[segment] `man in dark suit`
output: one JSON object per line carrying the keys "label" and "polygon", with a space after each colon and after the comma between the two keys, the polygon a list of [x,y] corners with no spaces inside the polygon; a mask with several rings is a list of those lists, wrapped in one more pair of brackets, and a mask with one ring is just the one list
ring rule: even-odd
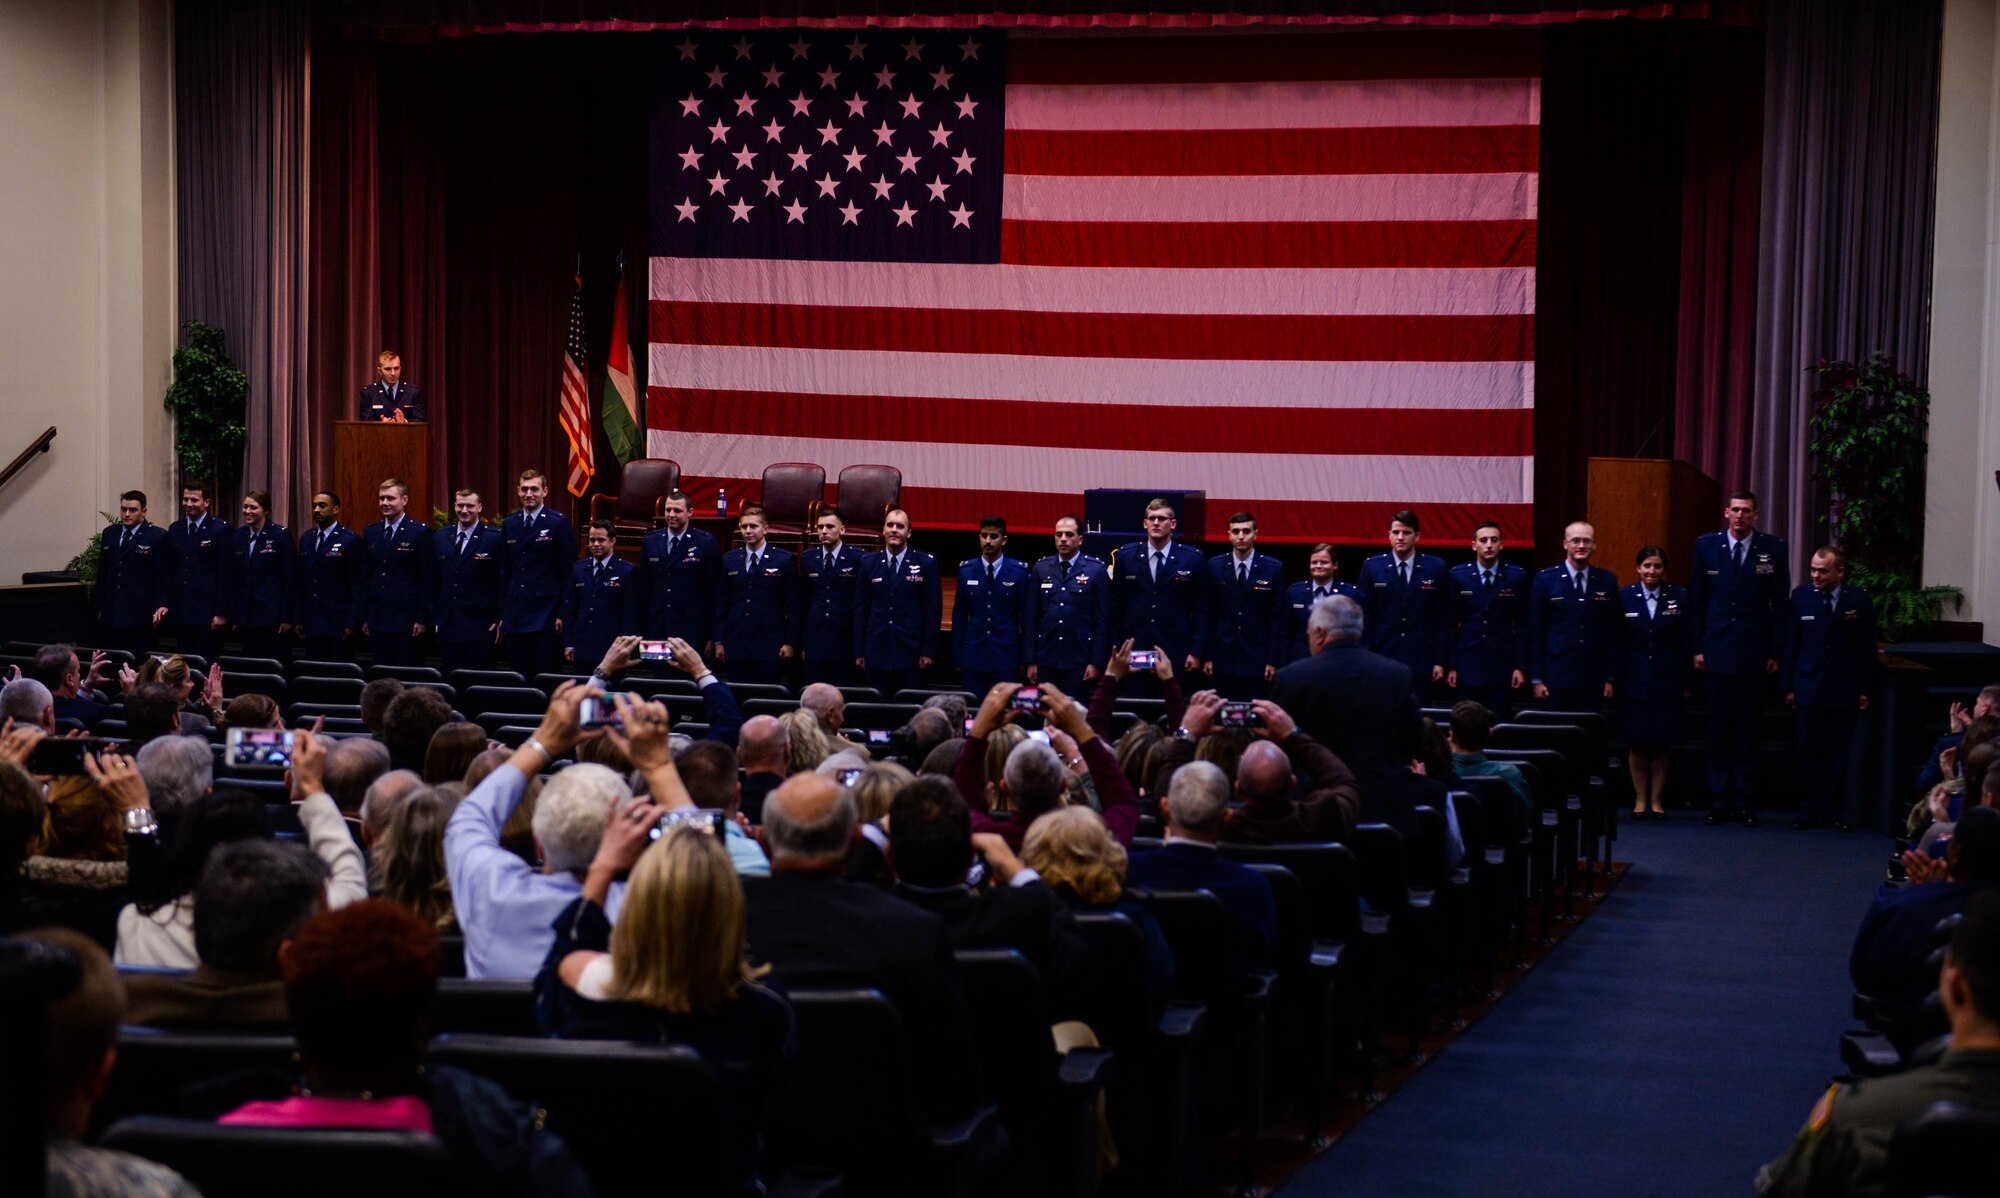
{"label": "man in dark suit", "polygon": [[1206,564],[1210,614],[1203,671],[1213,679],[1215,689],[1228,700],[1248,700],[1262,696],[1282,660],[1285,625],[1283,566],[1276,558],[1256,552],[1257,524],[1251,512],[1237,512],[1229,518],[1230,553],[1213,556]]}
{"label": "man in dark suit", "polygon": [[97,688],[116,683],[116,663],[100,651],[94,654],[91,671],[86,679],[74,646],[66,643],[53,643],[42,647],[35,655],[27,676],[42,682],[52,694],[53,714],[58,722],[70,720],[90,731],[105,714],[107,705]]}
{"label": "man in dark suit", "polygon": [[849,881],[840,875],[859,821],[852,795],[830,778],[810,773],[793,776],[771,793],[764,806],[761,837],[772,864],[769,878],[743,878],[749,951],[754,962],[771,965],[770,981],[784,990],[799,987],[873,988],[881,991],[903,1016],[918,1107],[942,1114],[964,1114],[979,1098],[979,1076],[964,998],[956,979],[945,922],[935,915],[871,885]]}
{"label": "man in dark suit", "polygon": [[1001,516],[984,517],[978,531],[980,556],[960,562],[953,605],[952,645],[955,660],[963,674],[965,690],[975,695],[984,695],[995,682],[1016,680],[1021,674],[1024,604],[1029,591],[1029,570],[1025,563],[1004,555],[1008,527]]}
{"label": "man in dark suit", "polygon": [[642,542],[640,583],[645,602],[644,635],[649,639],[679,638],[710,654],[714,638],[712,609],[720,579],[723,552],[714,535],[690,525],[691,503],[686,493],[675,490],[663,498],[664,527],[650,531]]}
{"label": "man in dark suit", "polygon": [[803,678],[805,683],[823,682],[840,687],[855,680],[855,659],[859,654],[855,630],[855,619],[864,553],[844,544],[844,522],[836,512],[822,511],[814,521],[818,544],[799,556],[801,594],[798,608],[799,630],[793,635],[804,661]]}
{"label": "man in dark suit", "polygon": [[352,661],[354,637],[363,621],[368,588],[367,550],[361,538],[339,523],[340,499],[334,492],[321,491],[312,496],[314,527],[301,535],[298,557],[298,589],[293,622],[303,641],[307,660]]}
{"label": "man in dark suit", "polygon": [[1525,680],[1524,651],[1530,581],[1524,568],[1500,562],[1504,534],[1497,522],[1485,521],[1474,530],[1474,561],[1452,567],[1448,575],[1450,592],[1446,683],[1457,701],[1477,701],[1504,720]]}
{"label": "man in dark suit", "polygon": [[505,589],[502,602],[502,627],[512,668],[526,675],[556,671],[561,658],[561,603],[577,553],[574,531],[566,518],[546,506],[547,480],[539,470],[527,469],[519,476],[517,492],[522,507],[507,517],[502,528]]}
{"label": "man in dark suit", "polygon": [[1559,711],[1599,712],[1611,696],[1623,613],[1616,576],[1609,570],[1589,565],[1595,547],[1594,527],[1581,521],[1568,524],[1564,534],[1565,562],[1537,573],[1529,596],[1528,671],[1534,698]]}
{"label": "man in dark suit", "polygon": [[1086,695],[1086,683],[1094,682],[1109,657],[1109,578],[1104,561],[1083,553],[1079,518],[1065,513],[1053,522],[1056,553],[1039,559],[1033,567],[1027,585],[1022,621],[1026,644],[1025,676],[1029,681],[1051,684],[1068,696]]}
{"label": "man in dark suit", "polygon": [[1293,717],[1304,732],[1333,751],[1353,771],[1365,794],[1371,786],[1391,782],[1416,754],[1422,731],[1420,714],[1411,687],[1407,666],[1362,647],[1365,620],[1359,604],[1343,596],[1334,596],[1315,604],[1308,631],[1313,656],[1282,668],[1274,680],[1271,699]]}
{"label": "man in dark suit", "polygon": [[884,550],[866,556],[861,571],[863,580],[855,605],[856,667],[864,672],[867,683],[888,699],[916,682],[921,672],[933,665],[942,614],[942,581],[932,555],[909,548],[911,521],[903,509],[892,509],[885,514],[883,533]]}
{"label": "man in dark suit", "polygon": [[271,502],[268,492],[253,490],[246,493],[242,507],[244,522],[232,532],[229,550],[228,617],[247,656],[281,660],[284,635],[290,631],[294,596],[297,546],[287,528],[270,520]]}
{"label": "man in dark suit", "polygon": [[128,490],[120,496],[119,521],[101,532],[98,572],[92,595],[105,648],[120,649],[143,655],[151,649],[156,628],[167,615],[173,551],[165,531],[147,521],[147,498],[142,491]]}
{"label": "man in dark suit", "polygon": [[571,582],[564,600],[561,623],[564,661],[572,663],[592,663],[601,661],[614,640],[639,626],[640,589],[636,566],[613,555],[615,528],[609,520],[592,520],[586,528],[586,556],[573,565]]}
{"label": "man in dark suit", "polygon": [[454,494],[454,524],[431,534],[430,591],[423,622],[434,629],[445,671],[490,669],[500,618],[502,583],[503,536],[500,530],[482,522],[483,500],[479,492],[463,487]]}
{"label": "man in dark suit", "polygon": [[364,535],[369,564],[369,586],[362,632],[369,637],[372,658],[377,665],[410,665],[416,663],[415,638],[423,634],[426,598],[430,590],[429,575],[431,551],[429,525],[407,513],[409,499],[407,483],[395,478],[384,480],[377,492],[382,521],[369,525]]}
{"label": "man in dark suit", "polygon": [[1195,761],[1175,770],[1162,806],[1167,823],[1166,844],[1160,849],[1131,855],[1126,878],[1128,886],[1161,891],[1209,890],[1222,902],[1230,927],[1230,949],[1233,966],[1246,973],[1267,963],[1276,939],[1276,905],[1267,880],[1252,867],[1222,858],[1216,847],[1228,815],[1231,782],[1212,762]]}
{"label": "man in dark suit", "polygon": [[1403,509],[1392,516],[1389,527],[1390,553],[1372,556],[1364,562],[1358,581],[1367,625],[1368,647],[1409,667],[1418,695],[1433,696],[1446,673],[1446,631],[1450,617],[1449,588],[1445,563],[1435,555],[1419,553],[1420,526],[1415,512]]}
{"label": "man in dark suit", "polygon": [[[1178,515],[1167,499],[1155,498],[1147,504],[1143,519],[1147,538],[1115,550],[1110,568],[1112,594],[1110,631],[1105,643],[1115,646],[1130,638],[1135,646],[1164,648],[1177,670],[1192,673],[1200,671],[1207,644],[1208,593],[1204,580],[1204,560],[1199,550],[1174,540]],[[1130,692],[1136,694],[1152,687],[1145,676],[1133,675]]]}
{"label": "man in dark suit", "polygon": [[1842,550],[1826,546],[1814,552],[1809,567],[1810,582],[1792,592],[1783,631],[1783,684],[1788,705],[1795,707],[1801,808],[1795,829],[1829,824],[1842,831],[1852,830],[1844,814],[1848,777],[1861,712],[1867,709],[1876,655],[1875,615],[1870,595],[1859,588],[1845,586],[1846,560]]}
{"label": "man in dark suit", "polygon": [[383,349],[377,358],[378,380],[362,388],[360,400],[359,419],[392,422],[422,422],[427,420],[427,411],[422,390],[418,385],[401,382],[402,364],[396,351]]}
{"label": "man in dark suit", "polygon": [[724,555],[715,604],[717,623],[713,658],[735,682],[770,683],[779,681],[782,663],[794,658],[795,596],[797,581],[793,554],[766,542],[767,520],[763,508],[753,505],[744,507],[737,526],[745,544]]}
{"label": "man in dark suit", "polygon": [[1312,606],[1321,599],[1338,594],[1362,603],[1364,595],[1352,584],[1338,580],[1338,560],[1334,547],[1327,542],[1312,546],[1308,559],[1308,579],[1291,585],[1286,592],[1285,653],[1281,666],[1310,656],[1307,628]]}
{"label": "man in dark suit", "polygon": [[1790,590],[1788,549],[1782,538],[1755,531],[1759,503],[1753,491],[1734,492],[1725,509],[1726,531],[1703,534],[1696,542],[1688,595],[1700,632],[1693,666],[1704,674],[1708,713],[1707,755],[1712,808],[1704,822],[1712,826],[1734,820],[1753,827],[1753,767],[1757,729],[1767,677],[1779,672],[1780,620]]}
{"label": "man in dark suit", "polygon": [[183,652],[198,654],[212,663],[220,648],[220,631],[227,622],[230,527],[210,512],[214,494],[209,484],[198,482],[183,486],[181,496],[182,517],[168,529],[173,567],[172,580],[168,589],[168,615],[165,622]]}

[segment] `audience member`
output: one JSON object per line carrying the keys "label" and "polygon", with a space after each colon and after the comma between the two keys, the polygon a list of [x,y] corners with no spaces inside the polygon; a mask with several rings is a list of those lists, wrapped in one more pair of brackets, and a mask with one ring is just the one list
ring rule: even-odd
{"label": "audience member", "polygon": [[[758,980],[766,970],[752,969],[747,962],[743,890],[729,855],[703,825],[678,823],[651,841],[664,809],[643,802],[605,827],[603,840],[585,875],[582,891],[554,923],[555,942],[537,980],[537,1013],[547,1031],[564,1037],[686,1044],[714,1066],[722,1079],[726,1134],[736,1191],[753,1195],[765,1192],[760,1165],[765,1103],[794,1048],[791,1008]],[[628,873],[626,898],[615,929],[602,907],[612,882]]]}
{"label": "audience member", "polygon": [[41,728],[44,732],[53,733],[57,730],[53,696],[46,686],[33,678],[19,677],[0,687],[0,716],[17,724]]}
{"label": "audience member", "polygon": [[284,725],[279,706],[272,698],[261,694],[247,693],[238,696],[229,702],[222,712],[220,726],[226,728],[282,729]]}
{"label": "audience member", "polygon": [[143,1026],[260,1030],[283,1029],[287,1020],[279,959],[280,946],[310,919],[325,910],[328,869],[309,849],[295,843],[253,838],[219,845],[209,856],[194,894],[193,933],[198,962],[190,973],[139,971],[124,975],[129,1022]]}
{"label": "audience member", "polygon": [[788,747],[788,773],[812,772],[833,751],[831,741],[813,714],[802,709],[796,709],[776,717],[786,731]]}
{"label": "audience member", "polygon": [[[1132,638],[1127,638],[1115,649],[1094,689],[1089,703],[1088,720],[1101,735],[1109,736],[1117,698],[1131,671],[1131,655],[1135,646]],[[1178,727],[1186,708],[1186,698],[1176,677],[1172,658],[1164,649],[1154,647],[1155,663],[1149,672],[1153,679],[1140,678],[1150,688],[1154,680],[1164,705],[1163,720],[1168,728]]]}
{"label": "audience member", "polygon": [[425,751],[422,771],[425,783],[433,786],[449,781],[462,781],[472,760],[487,749],[489,741],[479,724],[463,721],[453,721],[443,725],[434,733]]}
{"label": "audience member", "polygon": [[474,757],[467,767],[463,780],[468,790],[474,788],[494,771],[506,762],[513,751],[505,748],[489,748]]}
{"label": "audience member", "polygon": [[1154,744],[1141,768],[1141,792],[1150,800],[1158,800],[1165,796],[1175,772],[1195,760],[1195,746],[1191,737],[1176,737],[1159,739]]}
{"label": "audience member", "polygon": [[1164,891],[1209,890],[1222,902],[1231,926],[1230,946],[1233,965],[1246,972],[1267,962],[1276,937],[1276,910],[1269,884],[1254,868],[1222,858],[1216,847],[1224,827],[1230,792],[1229,780],[1212,763],[1192,762],[1176,771],[1162,805],[1167,824],[1165,845],[1160,849],[1132,855],[1126,874],[1131,885]]}
{"label": "audience member", "polygon": [[159,737],[182,734],[196,735],[205,731],[205,725],[200,728],[188,726],[179,699],[170,688],[156,682],[136,685],[125,699],[125,716],[128,750],[135,751],[146,743]]}
{"label": "audience member", "polygon": [[[23,866],[36,855],[42,843],[47,817],[47,807],[40,783],[14,761],[0,761],[0,936],[27,928],[53,924],[73,928],[83,921],[79,914],[51,911],[41,884],[25,875]],[[115,936],[115,913],[110,921]]]}
{"label": "audience member", "polygon": [[1914,1015],[1937,979],[1925,975],[1924,963],[1932,949],[1931,932],[1941,919],[1963,910],[1974,898],[2000,885],[2000,809],[1981,807],[1968,810],[1957,824],[1944,861],[1936,870],[1925,870],[1928,859],[1918,865],[1926,876],[1907,885],[1884,884],[1861,921],[1850,956],[1850,976],[1856,989],[1902,1017]]}
{"label": "audience member", "polygon": [[1137,793],[1144,794],[1143,782],[1144,766],[1148,754],[1165,736],[1157,725],[1145,721],[1132,724],[1115,744],[1114,750],[1121,769]]}
{"label": "audience member", "polygon": [[1500,778],[1515,795],[1524,821],[1531,821],[1534,813],[1534,801],[1519,767],[1511,762],[1496,762],[1487,758],[1485,750],[1492,727],[1498,722],[1491,711],[1477,701],[1462,701],[1452,706],[1447,733],[1453,773],[1463,777],[1488,776]]}
{"label": "audience member", "polygon": [[719,741],[703,740],[691,745],[675,759],[675,766],[690,799],[696,807],[721,813],[724,817],[721,827],[726,852],[740,874],[760,875],[769,873],[769,862],[760,845],[746,833],[737,818],[742,785],[738,778],[736,754]]}
{"label": "audience member", "polygon": [[1365,801],[1370,788],[1393,777],[1418,750],[1419,713],[1408,666],[1362,647],[1363,617],[1361,605],[1343,595],[1333,595],[1314,604],[1308,622],[1308,641],[1312,656],[1283,667],[1273,680],[1270,698],[1290,713],[1300,728],[1333,751],[1356,775]]}
{"label": "audience member", "polygon": [[1808,1196],[1876,1197],[1885,1191],[1888,1148],[1894,1131],[1906,1119],[1939,1102],[1955,1102],[1978,1109],[2000,1105],[2000,899],[1989,893],[1971,902],[1954,933],[1936,984],[1951,1030],[1950,1047],[1939,1061],[1886,1077],[1835,1085],[1822,1096],[1786,1153],[1759,1169],[1755,1191],[1769,1198],[1804,1198]]}
{"label": "audience member", "polygon": [[814,772],[840,780],[843,775],[851,771],[857,773],[866,768],[869,759],[847,750],[840,750],[823,759]]}
{"label": "audience member", "polygon": [[203,740],[186,737],[166,737],[147,744],[136,754],[136,762],[155,816],[168,828],[175,828],[188,810],[212,790],[215,757]]}
{"label": "audience member", "polygon": [[806,686],[800,693],[799,708],[812,713],[829,739],[831,752],[853,751],[865,759],[871,755],[865,746],[842,735],[846,699],[839,689],[825,682],[815,682]]}
{"label": "audience member", "polygon": [[969,715],[968,696],[953,691],[929,696],[920,704],[920,710],[929,709],[937,710],[945,719],[947,727],[954,730],[962,730]]}
{"label": "audience member", "polygon": [[901,732],[909,745],[908,761],[927,763],[938,746],[961,736],[966,725],[962,718],[953,721],[943,710],[935,707],[925,707],[919,709]]}
{"label": "audience member", "polygon": [[378,777],[365,792],[359,813],[360,838],[363,847],[372,847],[373,841],[382,834],[397,807],[412,795],[429,789],[420,775],[409,769],[394,769]]}
{"label": "audience member", "polygon": [[1027,729],[1016,723],[1008,722],[997,725],[986,737],[984,748],[984,773],[987,780],[985,810],[993,813],[1014,811],[1012,799],[1000,784],[1008,761],[1016,747],[1028,740]]}
{"label": "audience member", "polygon": [[94,654],[88,679],[83,676],[75,646],[65,643],[45,645],[37,653],[28,674],[45,685],[52,695],[57,720],[73,720],[87,731],[93,730],[106,711],[106,701],[95,689],[116,678],[115,663],[101,653]]}
{"label": "audience member", "polygon": [[[1359,786],[1345,764],[1330,750],[1299,730],[1283,708],[1268,700],[1254,700],[1252,706],[1260,721],[1248,746],[1242,750],[1235,774],[1235,792],[1244,806],[1228,816],[1224,832],[1226,839],[1259,843],[1346,841],[1357,821],[1360,808]],[[1184,717],[1191,733],[1198,734],[1211,723],[1220,705],[1198,694]]]}
{"label": "audience member", "polygon": [[[92,937],[109,952],[115,944],[118,916],[131,899],[131,878],[120,804],[87,777],[57,778],[47,789],[43,821],[37,825],[36,849],[19,868],[22,895],[36,919],[19,926],[50,924],[74,928]],[[39,793],[40,783],[30,782]]]}
{"label": "audience member", "polygon": [[[2000,683],[1983,687],[1976,696],[1972,707],[1969,711],[1961,703],[1952,703],[1948,719],[1949,731],[1935,741],[1925,759],[1925,765],[1917,777],[1916,794],[1927,795],[1931,789],[1945,780],[1941,760],[1947,750],[1958,748],[1970,727],[1977,720],[2000,713]],[[52,681],[49,686],[58,696],[58,715],[62,716],[60,691]],[[48,678],[38,672],[37,676],[49,683]]]}
{"label": "audience member", "polygon": [[200,1198],[199,1191],[173,1170],[130,1154],[82,1144],[94,1106],[105,1090],[116,1055],[115,1042],[125,1014],[124,994],[116,970],[103,949],[81,933],[67,928],[45,928],[25,933],[22,938],[39,944],[50,957],[48,972],[59,981],[47,1009],[47,1145],[45,1194],[97,1198]]}
{"label": "audience member", "polygon": [[588,1195],[590,1186],[559,1136],[542,1129],[542,1118],[493,1083],[451,1067],[426,1066],[427,1022],[438,980],[440,957],[436,930],[420,917],[392,903],[370,899],[311,919],[280,951],[286,1000],[304,1078],[298,1092],[272,1091],[260,1074],[245,1087],[266,1090],[221,1116],[219,1123],[235,1126],[401,1129],[436,1134],[465,1175],[466,1192],[505,1195]]}
{"label": "audience member", "polygon": [[454,720],[449,702],[438,692],[425,687],[408,687],[391,701],[384,716],[382,731],[376,735],[389,749],[394,768],[423,772],[426,754],[433,738],[439,730]]}
{"label": "audience member", "polygon": [[373,738],[351,737],[337,740],[329,747],[324,770],[327,793],[344,815],[359,818],[368,792],[375,782],[390,770],[391,762],[388,748]]}
{"label": "audience member", "polygon": [[1113,837],[1098,814],[1087,808],[1071,806],[1049,812],[1033,821],[1024,840],[1022,857],[1052,891],[1074,911],[1113,911],[1123,915],[1139,927],[1146,944],[1146,994],[1155,1013],[1165,1003],[1174,975],[1174,957],[1162,931],[1143,905],[1126,893],[1128,850]]}
{"label": "audience member", "polygon": [[891,761],[870,763],[849,786],[857,805],[858,817],[863,824],[877,824],[888,814],[894,801],[899,793],[916,780],[916,776],[903,766]]}
{"label": "audience member", "polygon": [[381,824],[369,823],[368,863],[371,896],[391,900],[427,919],[442,932],[456,930],[456,919],[444,859],[444,833],[457,802],[435,789],[421,785],[390,805]]}
{"label": "audience member", "polygon": [[394,678],[379,678],[368,682],[362,691],[359,701],[360,717],[373,737],[380,739],[384,737],[388,710],[395,699],[405,692],[404,682]]}
{"label": "audience member", "polygon": [[220,721],[223,712],[221,671],[219,666],[212,666],[206,676],[198,675],[181,654],[148,657],[140,663],[137,673],[137,684],[158,683],[167,687],[178,703],[181,717],[178,731],[187,735],[204,735]]}
{"label": "audience member", "polygon": [[[996,821],[988,812],[986,740],[1011,720],[1011,702],[1020,684],[1005,682],[995,685],[982,702],[955,769],[954,780],[972,813],[974,831],[996,833],[1012,848],[1019,845],[1033,819],[1063,803],[1070,779],[1063,761],[1049,745],[1025,739],[1009,755],[993,793],[1015,813],[1010,821]],[[1102,818],[1121,844],[1128,844],[1136,830],[1139,813],[1137,799],[1109,747],[1090,725],[1084,708],[1051,684],[1040,686],[1040,703],[1050,726],[1066,733],[1078,745],[1078,754],[1087,764],[1100,801]]]}
{"label": "audience member", "polygon": [[743,773],[739,807],[752,825],[761,823],[763,805],[769,793],[782,783],[790,770],[790,746],[787,726],[776,717],[761,715],[752,717],[743,724],[737,749],[737,757]]}
{"label": "audience member", "polygon": [[922,757],[917,774],[922,775],[938,775],[949,777],[953,775],[965,745],[964,738],[955,736],[934,744]]}

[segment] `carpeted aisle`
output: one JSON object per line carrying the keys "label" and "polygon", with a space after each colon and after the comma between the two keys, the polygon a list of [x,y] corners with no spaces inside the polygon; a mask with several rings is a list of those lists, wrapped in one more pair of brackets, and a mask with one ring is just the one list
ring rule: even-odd
{"label": "carpeted aisle", "polygon": [[1853,931],[1879,880],[1889,841],[1874,835],[1794,832],[1776,821],[1758,829],[1704,827],[1683,811],[1669,824],[1622,825],[1617,856],[1634,867],[1597,912],[1515,991],[1341,1141],[1284,1185],[1282,1195],[1440,1196],[1744,1194],[1759,1163],[1778,1154],[1838,1066],[1837,1034],[1850,1024],[1846,957]]}

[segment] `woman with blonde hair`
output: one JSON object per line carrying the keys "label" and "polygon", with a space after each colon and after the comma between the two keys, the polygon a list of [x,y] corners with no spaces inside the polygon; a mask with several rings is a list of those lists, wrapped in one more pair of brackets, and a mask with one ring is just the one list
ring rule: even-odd
{"label": "woman with blonde hair", "polygon": [[[748,966],[743,888],[729,856],[705,811],[669,825],[657,841],[647,842],[665,809],[641,800],[608,824],[600,849],[585,876],[583,892],[555,921],[556,940],[537,980],[537,1014],[545,1029],[562,1037],[684,1043],[716,1067],[722,1081],[725,1127],[730,1130],[731,1173],[739,1193],[763,1193],[760,1168],[765,1103],[794,1047],[792,1012],[785,1000],[756,981],[763,971]],[[630,868],[617,925],[611,926],[603,908],[612,880]]]}
{"label": "woman with blonde hair", "polygon": [[895,762],[885,761],[870,763],[850,785],[859,813],[859,823],[874,823],[887,816],[896,795],[906,786],[915,780],[915,776],[905,767]]}
{"label": "woman with blonde hair", "polygon": [[990,809],[994,811],[1013,811],[1011,799],[995,785],[995,781],[1004,778],[1006,764],[1015,747],[1027,739],[1027,730],[1019,724],[1002,723],[987,739],[985,744],[987,786]]}
{"label": "woman with blonde hair", "polygon": [[1044,813],[1030,825],[1023,842],[1021,856],[1047,887],[1074,911],[1120,912],[1138,926],[1146,941],[1146,991],[1155,1009],[1164,1003],[1175,971],[1174,959],[1162,931],[1140,903],[1126,895],[1124,883],[1128,861],[1127,851],[1113,836],[1098,813],[1084,806],[1065,806]]}
{"label": "woman with blonde hair", "polygon": [[223,719],[222,674],[219,664],[212,666],[205,678],[198,679],[187,661],[179,654],[149,657],[141,663],[134,686],[157,682],[169,687],[181,704],[181,733],[185,735],[204,734]]}
{"label": "woman with blonde hair", "polygon": [[788,773],[813,772],[832,751],[831,741],[814,712],[800,708],[777,717],[787,730],[789,745]]}

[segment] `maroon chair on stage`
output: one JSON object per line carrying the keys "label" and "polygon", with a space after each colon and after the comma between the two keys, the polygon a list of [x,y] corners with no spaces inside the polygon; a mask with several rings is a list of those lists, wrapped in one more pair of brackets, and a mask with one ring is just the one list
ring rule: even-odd
{"label": "maroon chair on stage", "polygon": [[638,458],[625,464],[622,469],[617,495],[592,495],[590,509],[592,519],[610,518],[613,522],[615,539],[620,544],[636,544],[662,520],[664,497],[680,486],[681,467],[678,462],[670,459]]}
{"label": "maroon chair on stage", "polygon": [[865,547],[880,547],[882,522],[887,511],[900,505],[901,471],[892,465],[858,464],[843,468],[838,477],[834,507],[846,527],[845,542]]}
{"label": "maroon chair on stage", "polygon": [[782,462],[769,465],[763,470],[759,503],[765,508],[768,538],[773,544],[796,551],[803,547],[807,533],[823,501],[825,476],[824,467],[814,463]]}

